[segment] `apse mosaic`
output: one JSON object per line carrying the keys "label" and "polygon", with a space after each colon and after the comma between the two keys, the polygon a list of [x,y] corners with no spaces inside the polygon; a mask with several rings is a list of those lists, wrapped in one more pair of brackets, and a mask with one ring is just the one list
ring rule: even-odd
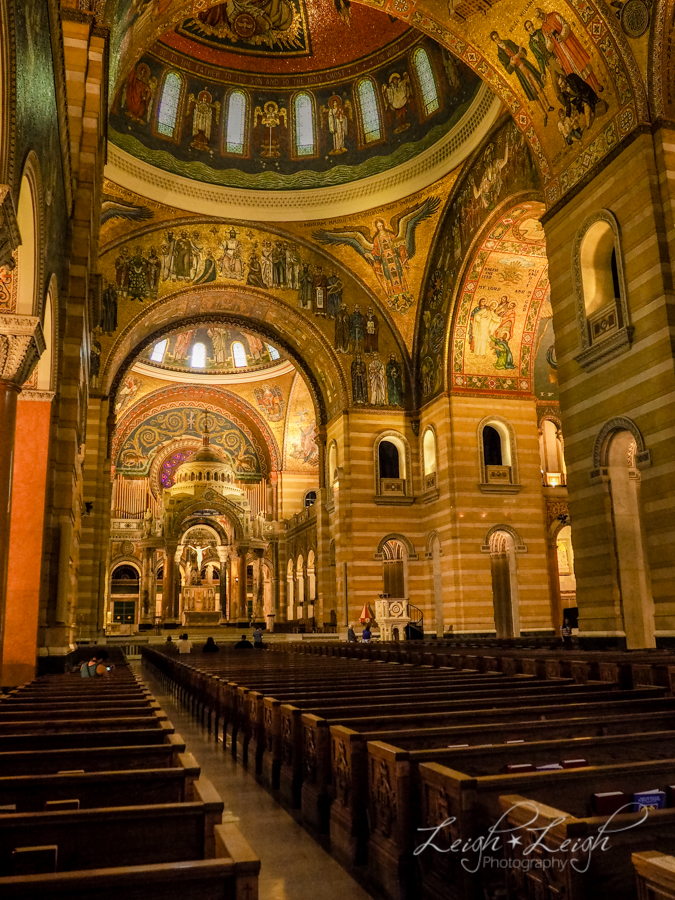
{"label": "apse mosaic", "polygon": [[[148,416],[126,436],[116,456],[116,469],[118,473],[126,475],[147,476],[155,456],[164,448],[178,439],[191,436],[201,437],[204,419],[199,408],[186,406],[157,411]],[[211,410],[209,414],[210,443],[229,457],[239,480],[257,481],[261,476],[261,467],[257,452],[249,436],[220,412]]]}
{"label": "apse mosaic", "polygon": [[[497,130],[480,149],[455,186],[445,217],[439,230],[426,284],[421,296],[417,350],[418,370],[422,397],[427,399],[443,388],[444,352],[447,331],[453,312],[452,301],[463,264],[477,233],[511,194],[539,188],[539,180],[523,136],[511,121]],[[511,268],[515,276],[518,267],[529,263],[514,258]],[[508,274],[504,273],[504,287],[508,287]],[[511,377],[516,368],[503,370]],[[505,354],[503,365],[511,365]]]}
{"label": "apse mosaic", "polygon": [[276,348],[260,339],[257,335],[226,326],[209,325],[180,331],[162,338],[157,343],[146,348],[138,357],[139,361],[175,371],[190,371],[214,374],[236,372],[272,365],[281,359],[281,354]]}
{"label": "apse mosaic", "polygon": [[[178,175],[212,183],[251,189],[307,189],[342,184],[374,175],[404,163],[440,140],[467,110],[481,84],[478,76],[427,38],[397,58],[346,79],[337,69],[327,79],[311,75],[287,85],[284,76],[242,76],[214,69],[209,77],[194,74],[176,61],[148,53],[135,64],[118,93],[109,118],[109,138],[121,149],[148,163]],[[216,15],[219,5],[204,13]]]}

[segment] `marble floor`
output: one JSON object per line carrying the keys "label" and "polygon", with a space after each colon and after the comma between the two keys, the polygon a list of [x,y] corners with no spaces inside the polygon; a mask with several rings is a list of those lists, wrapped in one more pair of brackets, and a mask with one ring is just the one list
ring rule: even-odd
{"label": "marble floor", "polygon": [[[261,860],[259,883],[259,900],[309,900],[318,896],[323,900],[369,900],[370,896],[244,769],[233,760],[229,751],[223,752],[222,743],[216,743],[182,707],[175,705],[171,697],[163,691],[160,682],[143,669],[143,677],[163,709],[185,741],[187,750],[194,755],[204,776],[211,780],[223,799],[227,811],[238,817],[241,831]],[[133,663],[134,668],[140,669],[140,663]]]}

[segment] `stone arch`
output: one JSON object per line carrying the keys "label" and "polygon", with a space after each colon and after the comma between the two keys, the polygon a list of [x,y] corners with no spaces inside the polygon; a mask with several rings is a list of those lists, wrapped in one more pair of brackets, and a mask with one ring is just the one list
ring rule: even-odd
{"label": "stone arch", "polygon": [[511,482],[513,486],[519,485],[519,475],[518,456],[515,429],[508,419],[498,414],[492,414],[482,418],[477,427],[477,434],[480,480],[482,484],[487,482],[483,433],[486,426],[496,427],[502,441],[502,452],[504,458],[504,442],[506,442],[508,454],[508,463],[503,461],[503,465],[508,465],[511,469]]}
{"label": "stone arch", "polygon": [[483,544],[481,546],[481,552],[490,553],[492,549],[491,544],[492,537],[499,532],[505,532],[510,535],[513,540],[515,552],[516,554],[529,552],[526,544],[525,545],[517,530],[513,526],[504,524],[499,524],[491,527],[486,534]]}
{"label": "stone arch", "polygon": [[141,564],[135,557],[125,556],[120,556],[111,561],[109,570],[111,579],[115,570],[123,565],[130,565],[137,570],[139,577],[139,582],[142,575],[142,569]]}
{"label": "stone arch", "polygon": [[593,453],[593,466],[594,470],[606,467],[609,463],[608,459],[610,440],[614,433],[620,431],[627,431],[631,433],[635,441],[636,447],[635,466],[640,469],[649,467],[651,463],[650,451],[646,447],[643,435],[634,421],[627,417],[618,416],[608,420],[601,428],[596,438]]}
{"label": "stone arch", "polygon": [[[232,502],[213,491],[208,491],[196,500],[191,498],[179,504],[171,511],[172,525],[169,533],[165,534],[166,540],[179,540],[184,532],[183,527],[187,519],[205,507],[214,509],[228,518],[232,523],[236,542],[244,539],[244,531],[241,519],[241,511]],[[225,542],[228,543],[227,538],[222,526],[218,526]],[[209,525],[215,528],[218,523],[209,521]]]}
{"label": "stone arch", "polygon": [[373,558],[377,560],[384,560],[384,545],[389,541],[398,541],[403,544],[407,552],[409,560],[417,560],[418,556],[413,543],[409,538],[402,534],[398,533],[389,533],[382,538],[379,543]]}
{"label": "stone arch", "polygon": [[44,281],[44,200],[40,164],[37,154],[31,150],[26,158],[21,176],[16,215],[16,219],[21,238],[17,253],[17,264],[16,275],[18,282],[16,312],[25,315],[41,316],[44,303],[42,288]]}
{"label": "stone arch", "polygon": [[[123,376],[143,349],[156,342],[167,332],[179,327],[203,324],[207,322],[235,325],[245,330],[254,331],[284,349],[305,378],[314,401],[319,425],[326,425],[329,412],[349,406],[349,393],[345,376],[335,352],[322,332],[306,317],[266,292],[254,288],[228,285],[206,289],[184,288],[143,310],[119,333],[102,367],[100,382],[104,392],[114,396]],[[185,316],[188,295],[191,309],[201,308],[197,314]],[[329,380],[335,394],[320,386],[320,379]]]}

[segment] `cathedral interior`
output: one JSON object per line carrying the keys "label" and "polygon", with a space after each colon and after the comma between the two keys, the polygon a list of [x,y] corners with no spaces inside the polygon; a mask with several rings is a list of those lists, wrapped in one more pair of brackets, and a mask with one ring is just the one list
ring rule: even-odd
{"label": "cathedral interior", "polygon": [[539,0],[545,7],[499,0],[0,0],[0,685],[6,690],[70,670],[81,646],[155,646],[184,632],[230,643],[259,625],[271,643],[346,642],[348,627],[371,621],[374,639],[398,644],[482,640],[489,646],[558,641],[565,623],[579,652],[667,652],[675,646],[675,175],[675,0]]}

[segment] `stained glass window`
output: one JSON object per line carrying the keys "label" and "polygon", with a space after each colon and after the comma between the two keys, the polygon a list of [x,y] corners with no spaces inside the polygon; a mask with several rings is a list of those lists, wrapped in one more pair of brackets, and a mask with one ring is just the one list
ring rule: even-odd
{"label": "stained glass window", "polygon": [[358,83],[358,94],[362,125],[365,143],[369,143],[380,140],[382,136],[380,117],[374,85],[370,79],[364,79]]}
{"label": "stained glass window", "polygon": [[206,348],[204,344],[199,342],[192,347],[191,366],[193,368],[204,368],[206,364]]}
{"label": "stained glass window", "polygon": [[158,108],[157,125],[157,131],[161,134],[173,138],[175,133],[182,85],[182,81],[179,75],[174,72],[169,72],[165,79]]}
{"label": "stained glass window", "polygon": [[162,362],[168,341],[166,338],[155,345],[151,356],[151,360],[157,362]]}
{"label": "stained glass window", "polygon": [[247,367],[247,357],[242,343],[238,342],[234,342],[232,346],[232,351],[235,367]]}
{"label": "stained glass window", "polygon": [[246,128],[247,99],[245,95],[242,91],[235,90],[230,94],[227,107],[226,128],[226,152],[234,154],[244,154],[245,147],[244,147]]}
{"label": "stained glass window", "polygon": [[300,93],[295,97],[294,104],[294,114],[295,134],[296,154],[299,156],[310,156],[314,154],[314,136],[313,107],[311,97],[306,93]]}
{"label": "stained glass window", "polygon": [[413,60],[422,97],[425,115],[427,116],[439,109],[439,103],[437,87],[430,61],[427,53],[424,48],[418,48],[413,55]]}
{"label": "stained glass window", "polygon": [[269,354],[271,360],[276,360],[280,358],[280,354],[276,348],[268,344],[267,347]]}

